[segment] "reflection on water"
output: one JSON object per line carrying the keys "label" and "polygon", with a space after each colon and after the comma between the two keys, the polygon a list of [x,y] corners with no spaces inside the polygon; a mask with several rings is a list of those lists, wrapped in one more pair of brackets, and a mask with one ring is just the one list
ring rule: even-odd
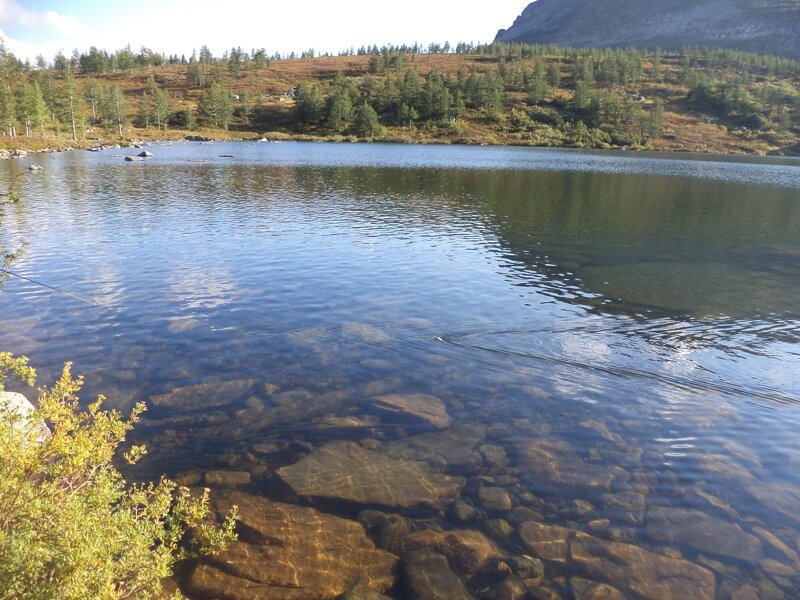
{"label": "reflection on water", "polygon": [[[367,588],[395,597],[568,598],[792,598],[800,594],[800,447],[796,433],[800,420],[800,169],[796,162],[679,160],[600,153],[503,149],[297,144],[180,145],[157,148],[152,162],[125,164],[110,152],[37,158],[46,170],[24,176],[22,204],[5,208],[5,236],[27,246],[18,273],[97,302],[94,306],[17,279],[0,294],[0,347],[29,356],[47,379],[68,359],[87,376],[88,393],[106,393],[120,409],[146,399],[152,408],[138,433],[151,446],[148,460],[131,478],[168,473],[186,484],[215,487],[218,506],[242,505],[242,540],[219,560],[187,568],[180,583],[194,597],[363,597]],[[7,175],[25,166],[8,163]]]}

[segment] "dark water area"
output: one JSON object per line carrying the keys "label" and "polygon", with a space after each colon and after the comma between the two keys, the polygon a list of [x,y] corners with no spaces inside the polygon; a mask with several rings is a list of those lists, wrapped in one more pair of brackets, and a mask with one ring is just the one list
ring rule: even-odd
{"label": "dark water area", "polygon": [[119,150],[36,157],[45,170],[28,174],[24,160],[0,165],[4,180],[18,173],[22,204],[4,207],[3,240],[26,249],[12,270],[92,303],[13,277],[0,295],[0,348],[30,357],[44,383],[54,378],[65,360],[86,377],[85,399],[103,393],[111,406],[125,411],[142,399],[151,407],[135,435],[149,445],[149,457],[127,476],[150,479],[164,473],[187,485],[212,488],[220,512],[233,503],[243,506],[241,541],[224,556],[186,569],[180,583],[191,598],[367,598],[366,588],[394,598],[800,598],[800,161],[524,149],[310,144],[183,144],[153,147],[154,159],[124,164]]}

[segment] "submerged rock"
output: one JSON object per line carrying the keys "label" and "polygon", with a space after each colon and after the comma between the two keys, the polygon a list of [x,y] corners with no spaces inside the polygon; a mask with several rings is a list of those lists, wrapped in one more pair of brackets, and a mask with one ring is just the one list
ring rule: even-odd
{"label": "submerged rock", "polygon": [[384,513],[379,511],[365,510],[359,513],[358,518],[359,522],[364,526],[368,534],[378,547],[388,549],[412,531],[412,522],[408,519],[400,515]]}
{"label": "submerged rock", "polygon": [[414,533],[407,536],[400,541],[399,548],[403,554],[422,551],[432,552],[444,555],[453,568],[463,573],[474,574],[483,570],[493,561],[501,559],[503,555],[494,544],[479,531],[472,530],[438,531],[428,530]]}
{"label": "submerged rock", "polygon": [[482,507],[487,510],[492,511],[509,511],[512,507],[512,502],[510,496],[503,488],[487,486],[482,486],[478,492],[478,497]]}
{"label": "submerged rock", "polygon": [[444,403],[436,397],[424,394],[413,394],[409,395],[397,394],[392,394],[375,397],[371,401],[372,405],[382,412],[405,419],[426,423],[437,429],[445,429],[449,427],[451,422]]}
{"label": "submerged rock", "polygon": [[647,514],[647,532],[650,539],[660,542],[685,544],[704,552],[733,558],[755,564],[762,558],[763,544],[758,538],[746,532],[738,525],[696,510],[672,508],[650,509]]}
{"label": "submerged rock", "polygon": [[465,482],[461,478],[448,476],[420,462],[390,458],[379,452],[368,450],[355,443],[344,441],[334,441],[316,450],[296,463],[278,470],[276,474],[300,496],[350,502],[365,505],[375,505],[400,508],[442,508],[453,499],[458,497]]}
{"label": "submerged rock", "polygon": [[585,461],[573,451],[566,441],[555,439],[538,439],[523,444],[520,449],[520,462],[532,485],[566,486],[581,489],[587,488],[607,490],[615,478],[625,473],[621,468],[591,464]]}
{"label": "submerged rock", "polygon": [[626,596],[619,590],[609,585],[580,578],[572,578],[570,581],[575,600],[626,600]]}
{"label": "submerged rock", "polygon": [[210,471],[205,473],[204,477],[204,481],[206,485],[217,488],[233,488],[248,485],[251,480],[251,475],[249,472],[237,471]]}
{"label": "submerged rock", "polygon": [[576,567],[583,570],[591,577],[618,587],[623,591],[643,600],[669,600],[679,598],[683,600],[714,600],[716,592],[713,573],[691,562],[659,555],[634,545],[603,540],[578,532],[570,544],[570,556]]}
{"label": "submerged rock", "polygon": [[[519,531],[520,537],[535,556],[547,561],[569,562],[571,569],[584,573],[594,580],[612,585],[625,593],[644,600],[670,600],[674,598],[685,600],[712,600],[715,596],[715,578],[712,572],[686,560],[657,554],[635,545],[604,540],[568,528],[551,526],[535,522],[522,523]],[[612,595],[610,590],[604,591]]]}
{"label": "submerged rock", "polygon": [[446,557],[440,554],[429,552],[413,552],[406,559],[403,581],[407,596],[416,600],[473,600],[473,596],[468,592],[463,583],[451,570]]}
{"label": "submerged rock", "polygon": [[188,577],[185,591],[192,596],[225,600],[253,600],[265,598],[280,598],[288,600],[332,600],[357,587],[382,593],[393,586],[397,558],[390,553],[377,549],[367,537],[362,526],[358,523],[322,513],[314,509],[272,502],[267,499],[238,492],[214,493],[212,500],[213,509],[221,517],[235,505],[239,507],[239,540],[222,553],[199,564]]}
{"label": "submerged rock", "polygon": [[485,438],[485,427],[473,425],[460,425],[451,427],[443,431],[422,434],[387,444],[382,451],[388,456],[397,459],[423,461],[435,467],[454,474],[467,475],[475,473],[483,467],[483,457],[478,450]]}
{"label": "submerged rock", "polygon": [[381,344],[390,341],[390,336],[382,330],[370,325],[363,323],[350,323],[342,326],[342,334],[345,339],[364,342],[370,344]]}
{"label": "submerged rock", "polygon": [[529,521],[522,524],[519,530],[520,537],[531,552],[538,558],[544,560],[561,562],[566,561],[569,555],[569,539],[575,534],[572,530],[561,527],[546,525],[542,523]]}
{"label": "submerged rock", "polygon": [[151,398],[152,405],[159,408],[163,407],[180,409],[182,411],[192,411],[203,410],[225,406],[245,397],[254,391],[258,382],[252,379],[241,379],[223,382],[212,382],[193,385],[174,389],[168,393],[155,396]]}

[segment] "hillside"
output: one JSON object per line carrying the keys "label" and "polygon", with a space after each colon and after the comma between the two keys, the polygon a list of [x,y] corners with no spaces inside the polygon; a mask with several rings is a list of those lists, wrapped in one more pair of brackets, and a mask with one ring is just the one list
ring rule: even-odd
{"label": "hillside", "polygon": [[530,4],[510,28],[499,32],[497,42],[517,42],[578,47],[634,47],[655,49],[677,50],[684,46],[705,46],[726,48],[800,58],[800,1],[796,0],[539,0]]}
{"label": "hillside", "polygon": [[0,106],[4,136],[0,136],[0,147],[26,149],[92,146],[141,139],[172,139],[197,134],[213,138],[247,138],[355,140],[359,139],[419,143],[499,144],[591,148],[633,148],[703,152],[796,154],[800,136],[800,63],[782,58],[726,51],[694,50],[689,53],[651,53],[634,50],[579,50],[514,44],[479,46],[459,44],[453,53],[435,47],[424,53],[410,47],[372,48],[337,56],[267,59],[236,51],[223,57],[185,58],[100,52],[74,59],[74,64],[48,65],[40,69],[6,68],[8,83],[16,98],[16,115]]}

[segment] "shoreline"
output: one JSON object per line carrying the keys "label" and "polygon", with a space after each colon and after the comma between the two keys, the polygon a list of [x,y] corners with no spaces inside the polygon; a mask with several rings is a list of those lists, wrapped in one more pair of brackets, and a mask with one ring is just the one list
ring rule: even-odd
{"label": "shoreline", "polygon": [[[611,151],[628,153],[677,154],[688,154],[745,158],[749,157],[772,158],[800,158],[800,148],[795,152],[776,151],[764,153],[753,150],[737,152],[715,149],[686,147],[672,148],[652,148],[609,146],[553,146],[510,140],[501,141],[491,140],[456,140],[425,138],[411,139],[394,136],[379,138],[364,138],[346,135],[318,135],[301,133],[269,132],[260,135],[254,132],[247,132],[247,136],[233,135],[220,135],[220,131],[208,132],[195,132],[177,131],[175,136],[152,138],[144,136],[116,141],[108,141],[101,139],[72,141],[55,138],[32,138],[46,143],[41,146],[34,144],[27,147],[24,143],[12,144],[13,148],[3,147],[8,138],[0,140],[0,160],[25,158],[30,155],[66,152],[78,150],[89,151],[98,151],[110,149],[137,149],[146,145],[186,142],[297,142],[341,144],[350,143],[375,143],[407,145],[485,147],[532,148],[561,150]],[[14,140],[32,139],[20,137]]]}

